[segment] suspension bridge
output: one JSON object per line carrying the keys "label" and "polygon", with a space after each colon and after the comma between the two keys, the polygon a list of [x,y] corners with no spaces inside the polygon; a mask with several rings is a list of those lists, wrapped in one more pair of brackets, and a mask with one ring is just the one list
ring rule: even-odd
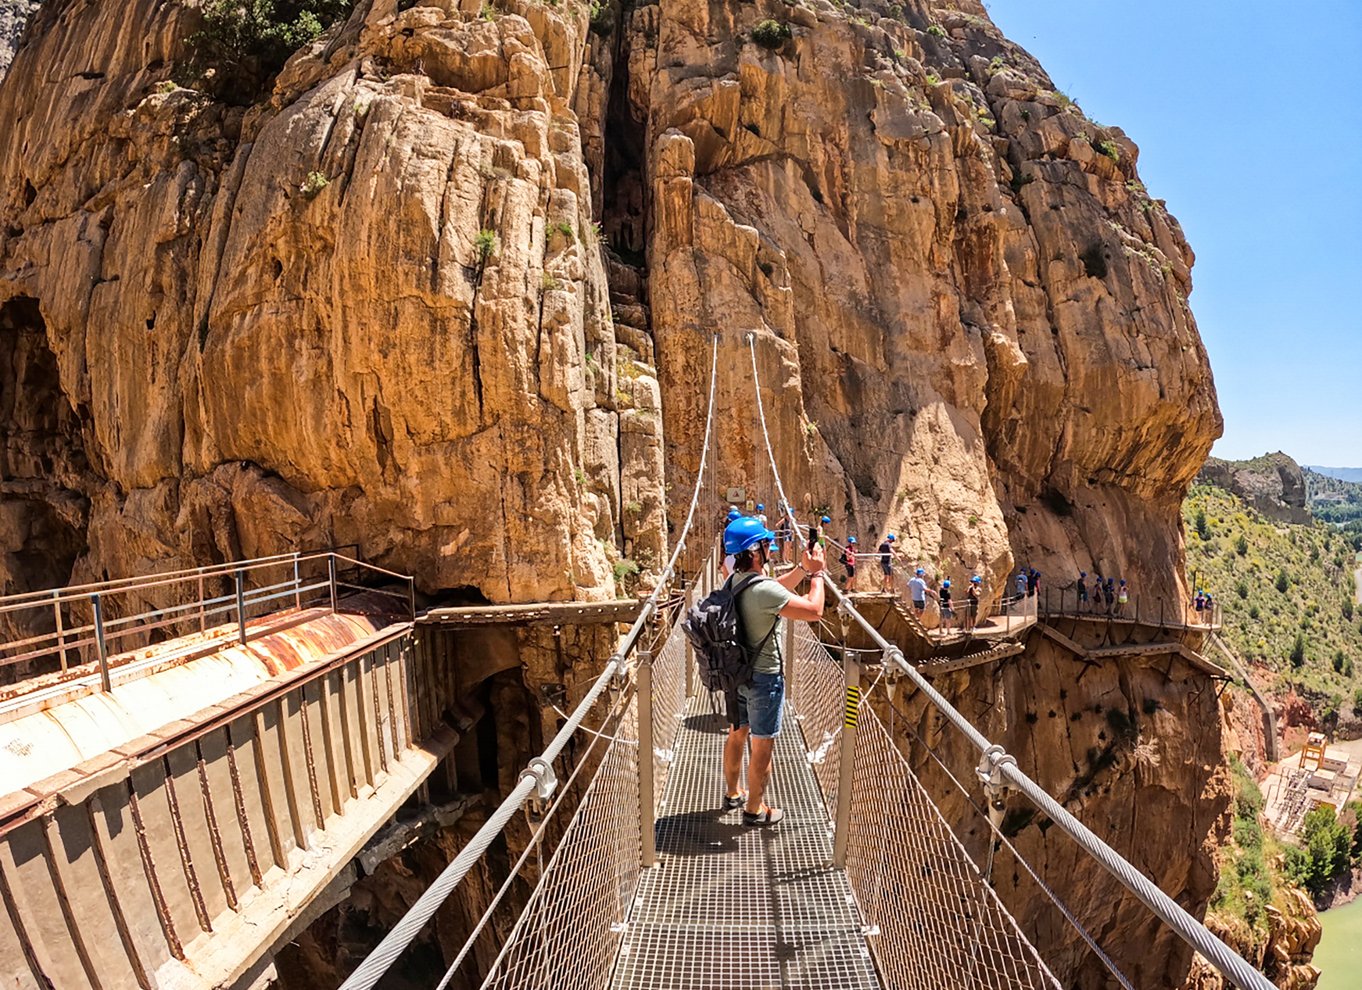
{"label": "suspension bridge", "polygon": [[[347,990],[376,988],[495,843],[516,857],[436,986],[516,988],[1060,988],[1032,934],[1035,918],[1016,918],[995,888],[999,861],[1028,875],[1110,986],[1154,986],[1147,971],[1123,971],[1099,937],[1018,849],[1004,817],[1017,809],[1042,817],[1148,913],[1147,932],[1163,926],[1244,990],[1267,990],[1272,984],[1053,798],[932,686],[933,676],[1018,655],[1025,636],[1042,635],[1094,662],[1155,651],[1213,678],[1218,670],[1195,650],[1204,629],[1185,615],[1099,616],[1063,602],[1005,603],[970,630],[931,631],[898,595],[846,595],[827,582],[834,609],[818,627],[788,622],[783,649],[787,715],[767,795],[787,813],[774,829],[744,828],[739,811],[723,811],[719,755],[726,728],[720,703],[698,686],[680,615],[721,581],[718,552],[696,515],[712,463],[719,338],[713,343],[705,437],[689,509],[657,586],[642,602],[417,611],[412,581],[333,549],[0,600],[0,612],[51,614],[42,631],[8,643],[0,663],[59,657],[60,671],[23,679],[0,694],[0,945],[0,978],[11,987],[249,987],[268,980],[270,953],[347,892],[366,863],[406,842],[392,814],[413,800],[450,807],[459,792],[450,757],[479,716],[462,695],[468,679],[437,633],[448,624],[630,622],[629,629],[548,744],[458,854],[342,985]],[[895,692],[912,692],[932,709],[935,728],[978,756],[971,778],[937,766],[977,818],[967,826],[943,813],[943,800],[919,777],[891,723]],[[774,487],[792,515],[766,428],[754,337],[748,336],[757,413]],[[110,608],[119,595],[144,603],[174,586],[197,591],[151,609]],[[507,825],[523,815],[531,826],[523,845],[506,845]],[[45,728],[66,747],[25,745]],[[1105,629],[1094,646],[1079,626]],[[682,576],[681,555],[701,561]]]}

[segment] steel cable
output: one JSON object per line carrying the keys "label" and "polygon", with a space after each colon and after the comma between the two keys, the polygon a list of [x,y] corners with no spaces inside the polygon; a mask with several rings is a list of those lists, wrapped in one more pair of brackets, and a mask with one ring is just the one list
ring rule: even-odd
{"label": "steel cable", "polygon": [[[981,752],[991,759],[990,769],[1001,775],[1009,785],[1028,798],[1086,852],[1116,878],[1149,909],[1242,990],[1274,990],[1273,984],[1078,820],[1018,768],[1001,747],[993,745],[911,665],[907,663],[900,649],[887,641],[830,580],[823,581],[827,590],[885,653],[885,662],[896,665],[941,714]],[[756,334],[750,331],[747,336],[750,349],[758,415],[777,490],[794,523],[793,507],[786,496],[774,456],[764,413],[755,343]],[[796,540],[803,541],[799,529],[795,524]]]}
{"label": "steel cable", "polygon": [[713,337],[705,435],[694,489],[686,519],[664,571],[617,650],[564,725],[540,756],[531,761],[513,790],[465,846],[341,986],[340,990],[371,990],[433,916],[533,792],[544,789],[552,779],[552,765],[610,682],[627,671],[626,660],[657,608],[659,598],[674,573],[674,568],[692,527],[710,451],[716,394],[718,335]]}

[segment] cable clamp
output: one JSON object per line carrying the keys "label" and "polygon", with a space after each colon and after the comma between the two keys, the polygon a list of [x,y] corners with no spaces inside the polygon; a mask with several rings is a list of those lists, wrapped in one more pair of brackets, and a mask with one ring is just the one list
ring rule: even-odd
{"label": "cable clamp", "polygon": [[551,764],[541,757],[534,757],[521,773],[520,778],[532,777],[535,782],[535,792],[531,798],[531,802],[535,804],[537,810],[547,803],[557,789],[558,780]]}
{"label": "cable clamp", "polygon": [[1002,774],[1002,767],[1006,765],[1017,766],[1016,758],[1006,753],[1001,745],[993,744],[984,751],[976,770],[976,774],[984,788],[988,799],[990,820],[995,828],[1000,828],[1005,810],[1004,800],[1007,787]]}

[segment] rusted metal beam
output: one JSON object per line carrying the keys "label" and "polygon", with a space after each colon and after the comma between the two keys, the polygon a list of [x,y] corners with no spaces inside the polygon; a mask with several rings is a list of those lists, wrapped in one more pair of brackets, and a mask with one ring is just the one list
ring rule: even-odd
{"label": "rusted metal beam", "polygon": [[463,607],[442,607],[429,609],[417,617],[417,625],[438,624],[452,626],[486,626],[509,625],[521,626],[614,623],[633,622],[640,613],[642,602],[637,600],[618,600],[598,603],[570,602],[553,602]]}

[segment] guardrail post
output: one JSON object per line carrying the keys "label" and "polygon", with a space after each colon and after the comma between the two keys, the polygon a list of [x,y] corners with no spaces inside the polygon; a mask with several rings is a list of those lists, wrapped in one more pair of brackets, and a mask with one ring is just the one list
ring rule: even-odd
{"label": "guardrail post", "polygon": [[335,555],[328,555],[328,579],[331,611],[334,615],[337,611],[337,583]]}
{"label": "guardrail post", "polygon": [[201,632],[206,631],[206,623],[205,600],[203,568],[198,568],[198,596],[200,627]]}
{"label": "guardrail post", "polygon": [[416,616],[416,606],[415,593],[414,576],[408,577],[408,599],[411,619],[414,620]]}
{"label": "guardrail post", "polygon": [[[685,698],[689,699],[694,693],[695,667],[695,658],[693,644],[688,636],[683,636],[685,643]],[[685,614],[689,614],[696,601],[696,586],[694,581],[687,591],[684,604]]]}
{"label": "guardrail post", "polygon": [[[857,724],[861,697],[860,690],[860,664],[849,654],[844,654],[845,691],[844,696],[844,720],[840,743],[839,774],[834,826],[833,866],[845,869],[849,834],[849,824],[856,751]],[[888,662],[887,655],[881,662]]]}
{"label": "guardrail post", "polygon": [[[785,694],[785,703],[786,707],[792,707],[795,699],[794,685],[795,681],[795,661],[796,653],[794,620],[786,619],[781,646],[782,663]],[[815,577],[811,580],[819,580]]]}
{"label": "guardrail post", "polygon": [[239,642],[243,645],[247,643],[247,638],[244,611],[245,607],[244,594],[244,575],[242,569],[236,569],[234,576],[238,631]]}
{"label": "guardrail post", "polygon": [[296,551],[293,556],[293,581],[295,589],[295,608],[301,612],[301,585],[299,557]]}
{"label": "guardrail post", "polygon": [[53,592],[53,608],[60,661],[61,671],[66,671],[68,667],[67,654],[64,641],[64,627],[60,601],[60,590],[56,588]]}
{"label": "guardrail post", "polygon": [[656,864],[655,832],[655,825],[652,699],[652,656],[650,651],[640,649],[636,666],[637,688],[636,696],[639,738],[638,758],[639,762],[639,809],[641,848],[641,866],[646,869]]}
{"label": "guardrail post", "polygon": [[101,597],[97,592],[91,595],[92,612],[96,638],[97,656],[99,666],[102,690],[106,692],[111,691],[111,682],[107,662],[107,647],[104,627]]}

